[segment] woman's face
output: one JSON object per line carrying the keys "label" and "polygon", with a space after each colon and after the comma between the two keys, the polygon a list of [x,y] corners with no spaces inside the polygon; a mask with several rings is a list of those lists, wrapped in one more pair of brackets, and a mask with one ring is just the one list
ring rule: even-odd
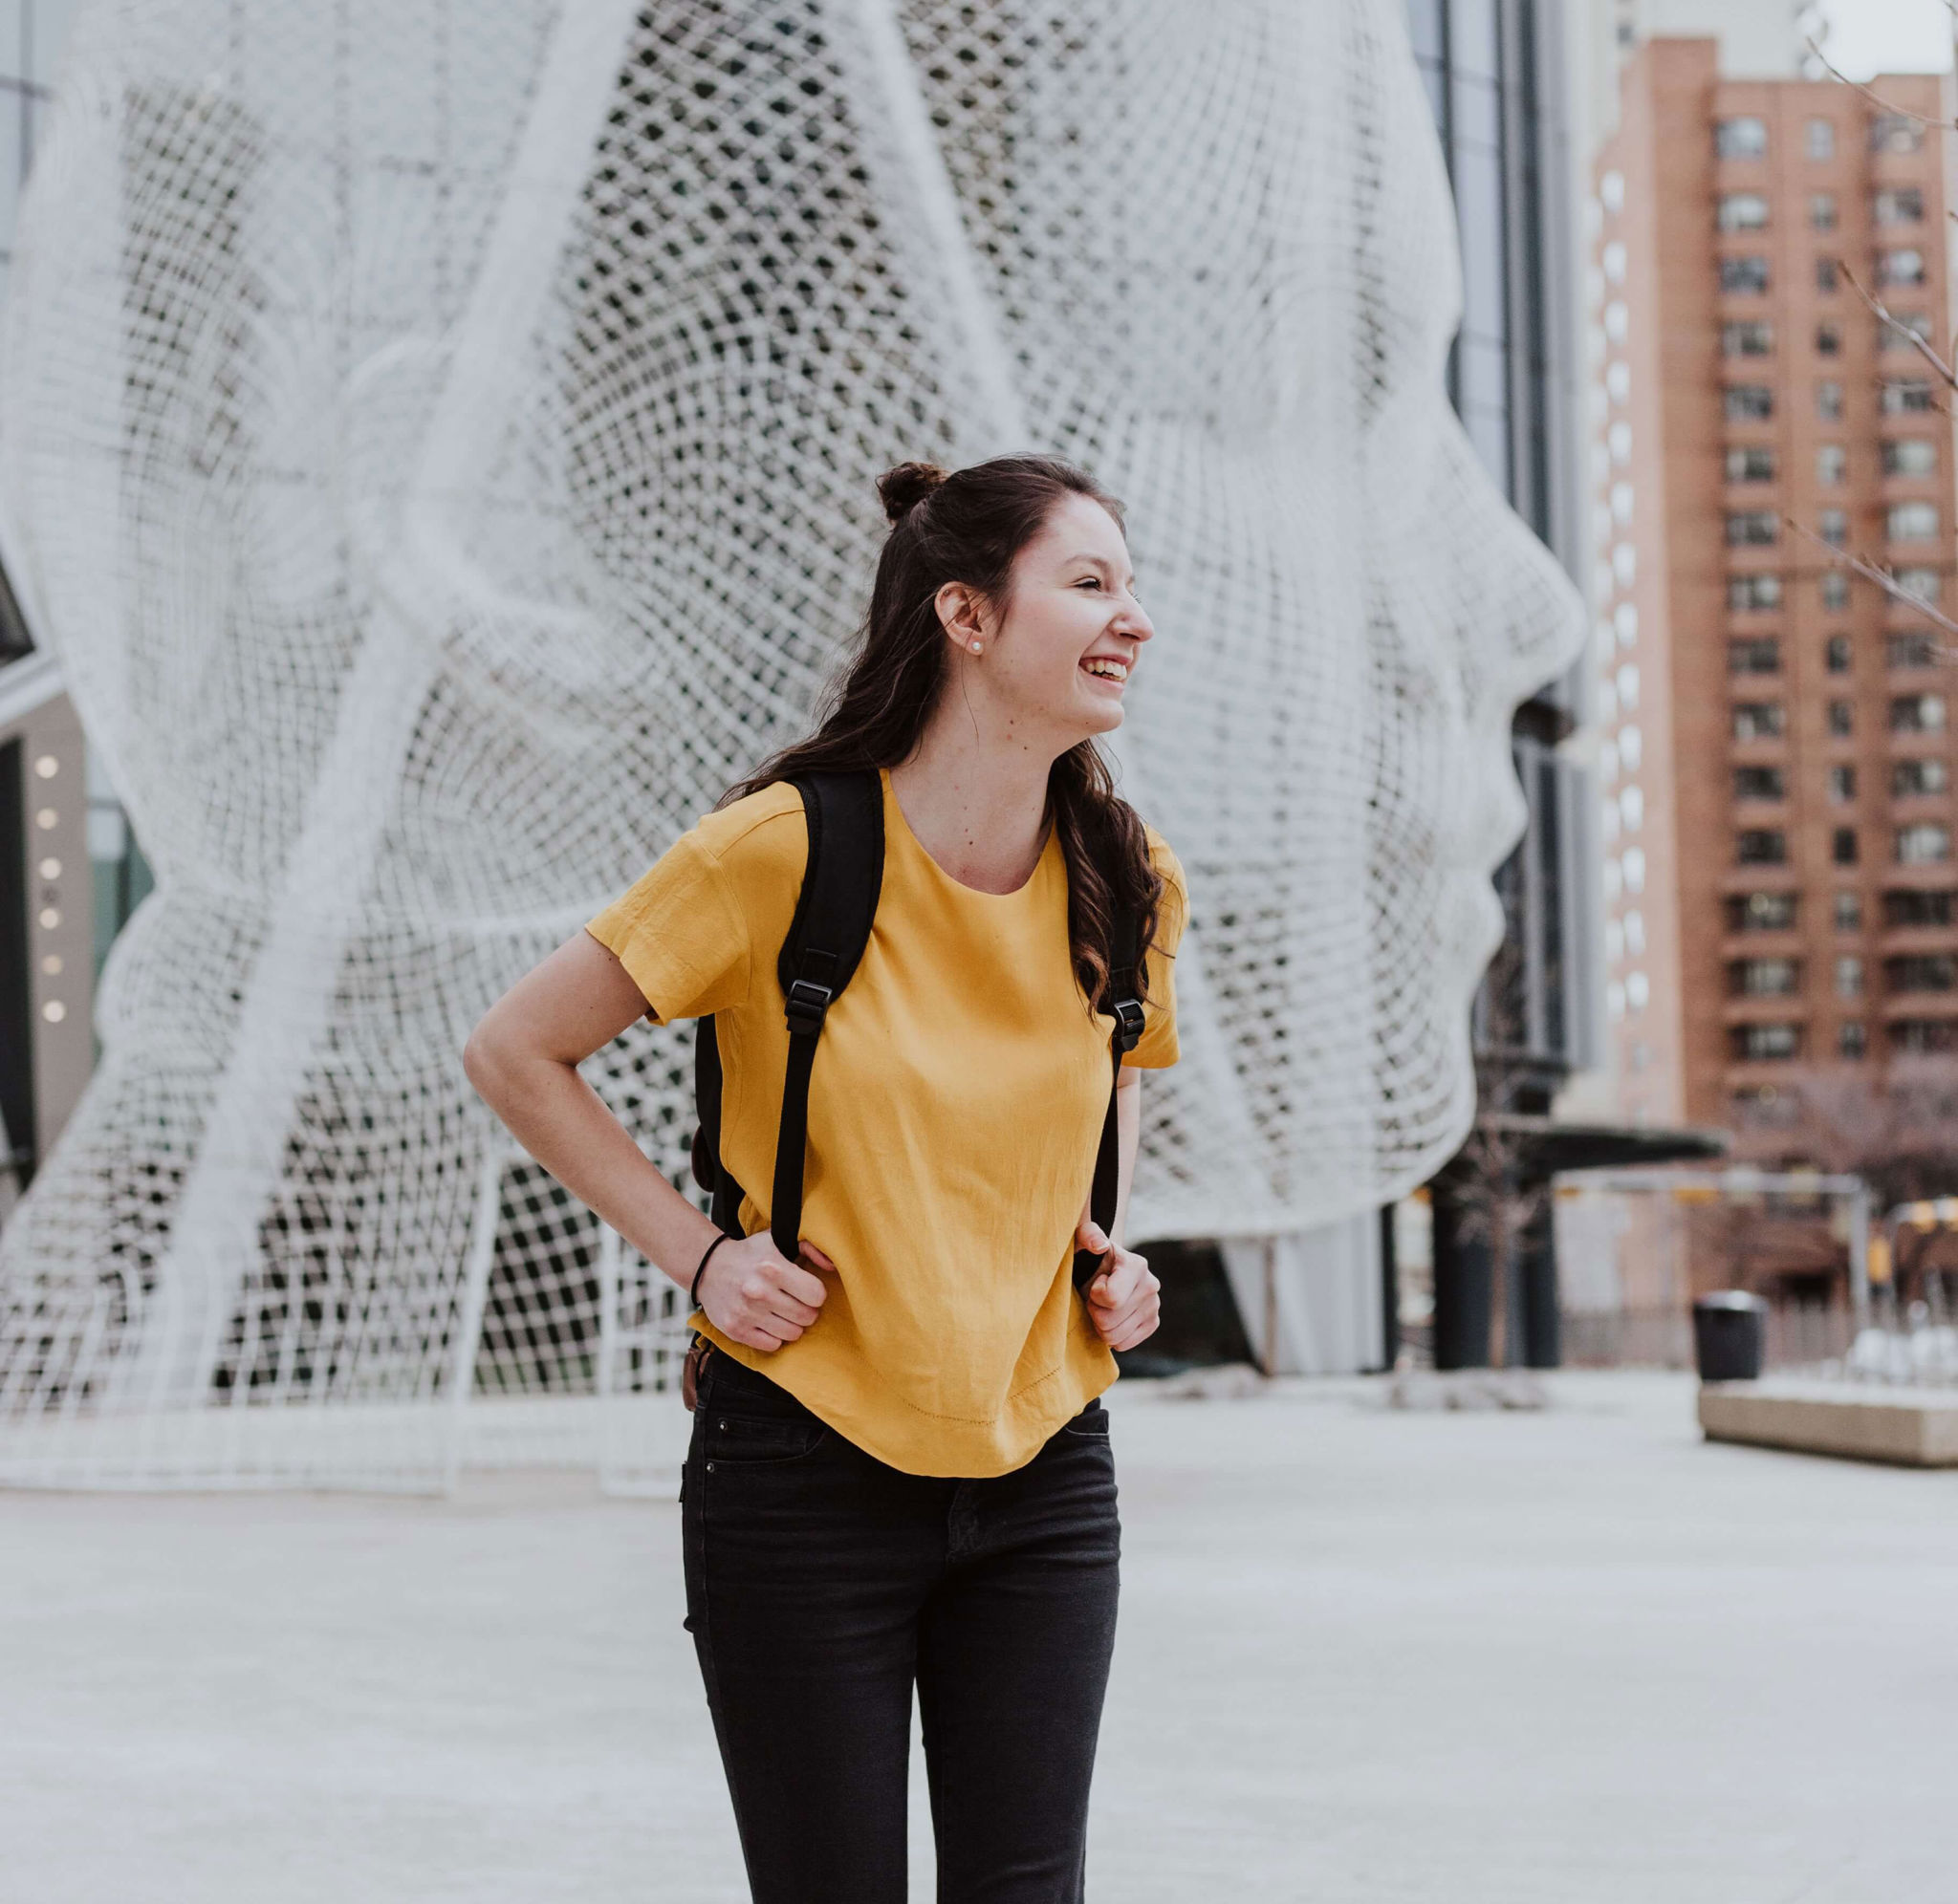
{"label": "woman's face", "polygon": [[[941,607],[967,698],[978,691],[1026,744],[1050,746],[1055,755],[1088,737],[1113,730],[1122,723],[1124,690],[1153,627],[1134,593],[1134,577],[1123,534],[1106,509],[1087,496],[1070,494],[1051,509],[1044,525],[1015,558],[1007,599],[999,609],[978,603],[963,588],[941,592]],[[949,617],[947,595],[958,600]]]}

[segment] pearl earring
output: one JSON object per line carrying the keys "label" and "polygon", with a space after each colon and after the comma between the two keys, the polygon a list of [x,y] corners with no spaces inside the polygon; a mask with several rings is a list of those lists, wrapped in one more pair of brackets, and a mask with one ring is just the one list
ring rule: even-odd
{"label": "pearl earring", "polygon": [[971,650],[974,654],[978,654],[982,652],[982,645],[981,641],[975,639],[969,644]]}

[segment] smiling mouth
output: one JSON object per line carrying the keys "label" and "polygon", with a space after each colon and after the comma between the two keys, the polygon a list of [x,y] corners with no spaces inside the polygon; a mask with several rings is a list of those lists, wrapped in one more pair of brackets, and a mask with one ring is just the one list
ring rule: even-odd
{"label": "smiling mouth", "polygon": [[1130,671],[1129,664],[1115,658],[1097,657],[1088,659],[1080,664],[1083,670],[1093,676],[1123,683],[1128,680]]}

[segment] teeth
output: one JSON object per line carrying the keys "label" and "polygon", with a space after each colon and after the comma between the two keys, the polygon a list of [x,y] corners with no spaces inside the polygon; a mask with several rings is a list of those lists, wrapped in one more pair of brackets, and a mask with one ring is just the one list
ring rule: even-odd
{"label": "teeth", "polygon": [[1088,661],[1084,664],[1088,672],[1120,682],[1125,682],[1129,671],[1126,664],[1119,660],[1098,658]]}

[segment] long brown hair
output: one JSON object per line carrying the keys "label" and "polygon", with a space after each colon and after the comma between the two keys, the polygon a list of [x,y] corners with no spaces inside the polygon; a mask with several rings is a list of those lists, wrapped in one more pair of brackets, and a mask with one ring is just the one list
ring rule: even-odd
{"label": "long brown hair", "polygon": [[[946,684],[950,659],[934,602],[946,582],[962,582],[1004,611],[1016,557],[1042,529],[1051,510],[1070,493],[1090,497],[1125,529],[1120,506],[1081,470],[1055,458],[1009,455],[949,473],[930,464],[903,463],[879,479],[879,491],[890,523],[856,659],[826,697],[816,733],[771,757],[726,796],[728,802],[803,773],[893,768],[912,755]],[[1140,817],[1116,792],[1107,762],[1092,738],[1060,754],[1049,770],[1048,815],[1061,844],[1068,872],[1070,941],[1076,971],[1092,1010],[1100,1008],[1110,982],[1116,912],[1126,906],[1139,921],[1141,946],[1153,942],[1162,891]],[[1139,964],[1135,982],[1145,987],[1146,970]]]}

